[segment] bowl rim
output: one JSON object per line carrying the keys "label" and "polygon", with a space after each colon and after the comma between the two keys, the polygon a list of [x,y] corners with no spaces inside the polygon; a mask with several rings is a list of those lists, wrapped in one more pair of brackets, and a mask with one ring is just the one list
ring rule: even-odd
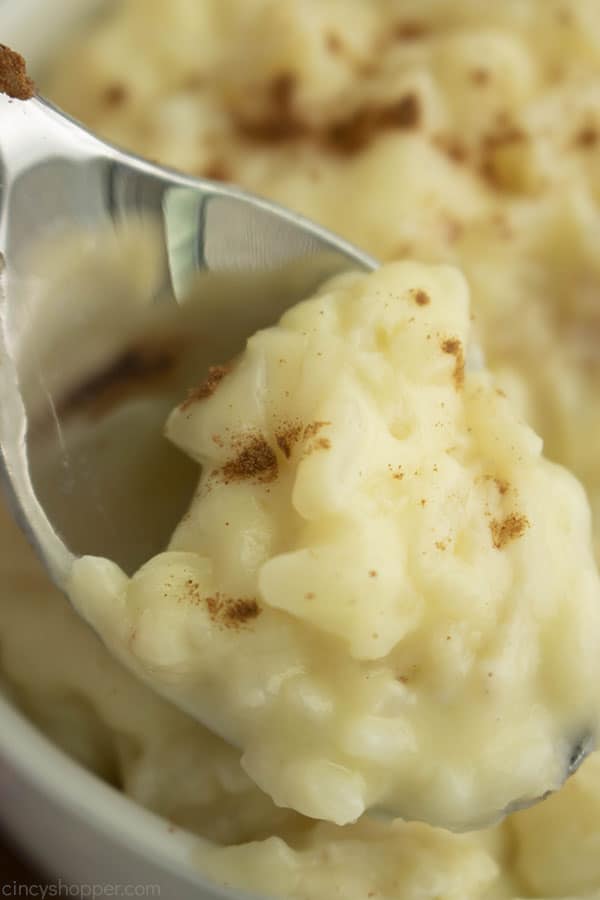
{"label": "bowl rim", "polygon": [[130,797],[104,781],[68,755],[48,738],[0,693],[0,760],[22,776],[27,783],[106,837],[142,857],[150,858],[166,872],[186,881],[191,885],[212,892],[212,896],[232,900],[241,896],[212,881],[193,865],[193,851],[202,845],[211,846],[210,841],[172,823],[142,806]]}

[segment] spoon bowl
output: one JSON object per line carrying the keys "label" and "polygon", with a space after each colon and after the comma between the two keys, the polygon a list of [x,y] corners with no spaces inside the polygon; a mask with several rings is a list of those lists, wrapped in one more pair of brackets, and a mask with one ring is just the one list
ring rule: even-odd
{"label": "spoon bowl", "polygon": [[239,352],[252,332],[277,320],[284,310],[312,293],[323,281],[344,270],[373,268],[375,261],[336,236],[293,213],[228,185],[182,176],[106,144],[38,96],[22,103],[0,94],[0,353],[0,443],[9,493],[20,522],[58,585],[63,587],[74,558],[85,554],[109,556],[130,573],[164,546],[188,504],[197,476],[196,467],[168,444],[161,431],[168,411],[202,380],[210,365],[224,362]]}

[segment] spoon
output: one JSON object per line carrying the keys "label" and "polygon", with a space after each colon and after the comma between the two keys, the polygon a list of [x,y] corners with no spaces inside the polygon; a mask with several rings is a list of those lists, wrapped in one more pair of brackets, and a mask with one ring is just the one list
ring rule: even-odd
{"label": "spoon", "polygon": [[[251,333],[277,320],[287,307],[310,295],[328,278],[349,269],[373,269],[375,261],[325,229],[282,208],[230,186],[181,175],[124,152],[100,140],[40,97],[18,102],[0,94],[0,391],[0,444],[11,497],[17,517],[57,585],[63,588],[74,558],[85,554],[109,556],[129,573],[163,548],[183,513],[197,481],[197,468],[167,446],[161,431],[168,411],[205,375],[209,365],[223,362],[240,352]],[[117,428],[133,392],[159,400],[139,404],[138,428],[128,433],[128,443],[119,445]]]}
{"label": "spoon", "polygon": [[[377,262],[335,235],[286,209],[230,186],[182,175],[122,151],[100,140],[40,97],[18,102],[0,94],[0,444],[6,485],[15,515],[57,586],[64,589],[74,560],[86,554],[111,558],[129,574],[164,548],[187,507],[197,480],[197,468],[163,440],[162,429],[167,413],[208,370],[237,354],[254,331],[275,322],[287,308],[313,293],[328,278],[351,269],[372,270]],[[565,776],[573,774],[592,747],[586,735],[573,750]],[[477,347],[469,367],[482,365]],[[383,809],[370,812],[385,817],[392,814]],[[506,812],[527,805],[516,801]]]}

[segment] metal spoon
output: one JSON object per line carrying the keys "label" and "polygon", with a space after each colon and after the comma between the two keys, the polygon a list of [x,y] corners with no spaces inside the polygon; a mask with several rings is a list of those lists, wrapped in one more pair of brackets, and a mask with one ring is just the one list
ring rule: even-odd
{"label": "metal spoon", "polygon": [[[0,95],[0,446],[9,496],[19,522],[59,588],[65,586],[74,559],[85,554],[110,557],[129,573],[164,547],[186,508],[197,479],[197,468],[168,445],[161,433],[166,414],[208,370],[239,352],[250,333],[277,320],[284,310],[317,289],[324,280],[349,269],[373,269],[377,262],[330,232],[282,208],[234,188],[170,171],[104,143],[40,97],[21,102]],[[565,774],[573,774],[592,747],[586,734],[573,749]],[[481,365],[476,348],[471,367]]]}
{"label": "metal spoon", "polygon": [[[167,446],[161,430],[168,410],[205,376],[207,367],[233,357],[257,328],[274,323],[285,309],[315,290],[325,279],[348,269],[373,269],[375,261],[328,231],[282,208],[230,186],[180,175],[104,143],[40,97],[18,102],[0,94],[0,388],[0,442],[9,488],[18,518],[57,585],[63,587],[74,558],[84,554],[109,556],[130,573],[164,546],[192,495],[198,471]],[[131,416],[131,396],[138,397],[138,427],[128,429],[126,444],[118,439],[122,416]]]}

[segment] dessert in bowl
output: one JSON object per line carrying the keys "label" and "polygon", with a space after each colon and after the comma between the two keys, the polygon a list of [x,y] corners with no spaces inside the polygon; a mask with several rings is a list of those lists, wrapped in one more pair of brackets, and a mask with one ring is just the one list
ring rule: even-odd
{"label": "dessert in bowl", "polygon": [[[390,4],[383,9],[357,4],[206,4],[192,11],[187,3],[124,4],[90,26],[40,83],[50,98],[110,140],[185,171],[232,180],[312,216],[384,260],[413,259],[459,266],[470,288],[474,327],[496,385],[543,438],[547,456],[572,470],[584,483],[594,518],[598,516],[598,403],[596,212],[597,161],[594,152],[599,111],[593,3],[508,3],[493,9],[470,3]],[[414,822],[375,822],[364,818],[344,826],[320,822],[274,804],[240,766],[240,753],[158,699],[122,671],[45,581],[7,518],[3,554],[5,598],[0,615],[3,678],[14,701],[58,744],[91,770],[175,826],[197,836],[189,861],[213,881],[264,894],[294,897],[436,897],[583,896],[600,885],[593,845],[599,793],[594,755],[557,795],[489,830],[460,835]]]}

